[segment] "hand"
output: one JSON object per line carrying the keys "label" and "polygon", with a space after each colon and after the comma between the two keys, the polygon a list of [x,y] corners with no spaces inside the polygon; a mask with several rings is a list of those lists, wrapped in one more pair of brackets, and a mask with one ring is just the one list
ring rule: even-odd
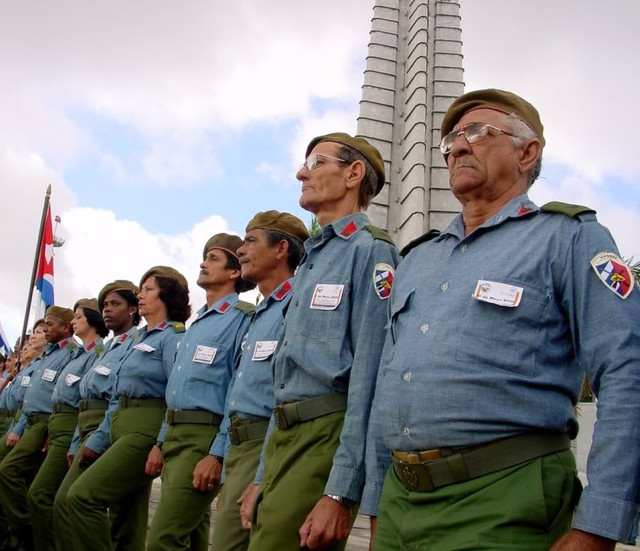
{"label": "hand", "polygon": [[316,504],[308,516],[299,530],[300,542],[300,547],[308,547],[310,550],[327,548],[337,541],[346,539],[349,534],[351,526],[351,512],[349,507],[334,500],[327,496],[323,496]]}
{"label": "hand", "polygon": [[149,452],[145,466],[145,475],[156,478],[161,472],[163,467],[163,457],[162,452],[159,446],[154,445]]}
{"label": "hand", "polygon": [[19,442],[20,438],[20,437],[17,433],[11,432],[9,434],[8,432],[6,439],[6,443],[7,447],[13,447]]}
{"label": "hand", "polygon": [[48,435],[45,440],[41,449],[41,452],[46,454],[48,450],[49,442],[49,440]]}
{"label": "hand", "polygon": [[193,470],[193,487],[197,490],[203,492],[212,492],[219,483],[222,470],[222,462],[216,456],[208,455],[201,459]]}
{"label": "hand", "polygon": [[69,469],[71,467],[74,459],[74,454],[73,454],[69,452],[66,454],[66,458]]}
{"label": "hand", "polygon": [[257,499],[261,489],[261,485],[253,484],[249,484],[245,489],[237,502],[240,506],[240,514],[241,524],[244,529],[249,530],[252,528],[252,521]]}
{"label": "hand", "polygon": [[370,518],[370,538],[369,551],[374,551],[374,542],[377,526],[377,517],[373,516],[371,517]]}
{"label": "hand", "polygon": [[593,534],[581,531],[582,530],[572,529],[556,541],[550,549],[550,551],[614,551],[616,545],[615,541]]}
{"label": "hand", "polygon": [[81,451],[81,456],[79,461],[81,466],[84,466],[92,463],[99,458],[100,454],[89,448],[85,446]]}

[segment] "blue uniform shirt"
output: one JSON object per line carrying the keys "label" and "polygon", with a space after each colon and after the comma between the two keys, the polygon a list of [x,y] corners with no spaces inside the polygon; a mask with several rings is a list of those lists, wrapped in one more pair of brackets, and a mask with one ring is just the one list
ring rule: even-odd
{"label": "blue uniform shirt", "polygon": [[79,347],[76,353],[63,369],[57,379],[52,395],[52,404],[58,403],[67,405],[75,408],[79,408],[80,394],[80,382],[83,377],[95,362],[97,353],[103,351],[103,345],[100,338],[90,345]]}
{"label": "blue uniform shirt", "polygon": [[[239,301],[237,293],[233,293],[217,301],[209,308],[203,306],[186,333],[179,349],[173,370],[166,387],[166,400],[168,409],[177,410],[203,410],[223,415],[229,386],[240,350],[242,341],[251,317],[237,308]],[[216,436],[210,450],[211,455],[224,456],[225,443],[223,436]],[[163,442],[168,425],[164,422],[157,441]]]}
{"label": "blue uniform shirt", "polygon": [[29,384],[24,395],[22,406],[22,415],[16,425],[16,433],[21,434],[26,424],[28,414],[37,413],[52,413],[52,394],[59,375],[67,364],[77,352],[78,346],[72,338],[67,338],[53,344],[49,344],[40,360],[34,365],[34,369],[30,377]]}
{"label": "blue uniform shirt", "polygon": [[[111,400],[114,389],[116,374],[122,360],[133,344],[138,335],[137,327],[132,327],[129,331],[115,337],[104,344],[104,353],[97,358],[92,367],[79,382],[81,399],[90,399]],[[102,453],[110,446],[110,416],[87,438],[87,446],[98,453]],[[80,441],[78,432],[70,449],[75,454]]]}
{"label": "blue uniform shirt", "polygon": [[[640,323],[640,293],[636,290],[623,300],[604,284],[592,264],[602,252],[618,253],[610,233],[590,213],[574,217],[542,212],[523,194],[465,238],[462,216],[458,216],[440,236],[414,248],[399,265],[390,305],[390,321],[380,368],[367,445],[367,484],[361,509],[366,513],[375,513],[391,450],[414,450],[473,445],[532,431],[570,431],[576,427],[574,407],[578,398],[582,376],[585,369],[599,399],[598,418],[587,473],[589,481],[574,517],[574,527],[617,540],[633,541],[638,519],[640,444],[636,430],[640,423]],[[496,291],[496,283],[508,284],[518,290],[515,308],[481,300]]]}
{"label": "blue uniform shirt", "polygon": [[[6,410],[15,412],[21,408],[24,396],[29,385],[33,372],[42,358],[35,359],[18,373],[10,384],[3,393]],[[16,432],[21,435],[24,429],[24,423],[19,427],[15,421],[11,423],[8,432]]]}
{"label": "blue uniform shirt", "polygon": [[339,443],[324,493],[359,501],[364,481],[364,454],[366,430],[383,341],[388,293],[397,259],[397,252],[393,244],[376,238],[364,228],[370,224],[364,213],[355,213],[324,226],[320,234],[305,241],[305,256],[294,278],[295,293],[289,304],[282,341],[273,359],[275,401],[280,404],[335,393],[348,393],[348,403]]}

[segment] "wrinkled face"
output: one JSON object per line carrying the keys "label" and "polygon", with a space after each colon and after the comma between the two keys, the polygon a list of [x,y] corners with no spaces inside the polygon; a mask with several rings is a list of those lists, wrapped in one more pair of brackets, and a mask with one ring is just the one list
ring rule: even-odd
{"label": "wrinkled face", "polygon": [[239,270],[226,267],[228,262],[227,254],[224,250],[216,248],[210,248],[207,252],[200,266],[200,270],[197,283],[200,287],[205,288],[223,285],[235,280],[241,276]]}
{"label": "wrinkled face", "polygon": [[47,315],[45,318],[46,334],[47,341],[50,343],[55,343],[69,336],[69,324],[51,315]]}
{"label": "wrinkled face", "polygon": [[[310,212],[316,212],[328,204],[336,203],[344,198],[348,190],[346,184],[347,164],[336,160],[319,157],[317,166],[311,171],[304,166],[298,170],[296,177],[302,185],[299,203],[301,207]],[[321,142],[314,147],[310,155],[317,154],[340,158],[340,145],[332,142]]]}
{"label": "wrinkled face", "polygon": [[157,315],[166,309],[164,304],[159,296],[160,292],[160,288],[154,276],[150,276],[143,282],[138,294],[139,308],[139,312],[141,316],[152,316]]}
{"label": "wrinkled face", "polygon": [[[451,189],[458,198],[481,191],[486,192],[490,195],[499,194],[503,189],[507,189],[516,183],[519,177],[518,164],[518,149],[510,136],[503,134],[495,136],[488,136],[481,141],[472,145],[467,142],[463,135],[457,136],[447,160]],[[472,122],[479,122],[488,123],[502,130],[511,131],[507,124],[507,115],[491,109],[477,109],[467,113],[459,120],[454,129],[460,129]]]}
{"label": "wrinkled face", "polygon": [[83,307],[79,307],[75,309],[73,318],[71,324],[75,335],[81,338],[89,332],[91,328],[86,318]]}
{"label": "wrinkled face", "polygon": [[243,244],[238,250],[241,267],[242,278],[254,283],[258,283],[267,277],[276,268],[280,261],[278,244],[270,247],[266,231],[261,229],[254,229],[246,233]]}
{"label": "wrinkled face", "polygon": [[121,295],[114,291],[106,295],[103,301],[103,317],[106,327],[110,330],[115,331],[126,325],[133,317],[136,311],[136,307],[130,305]]}

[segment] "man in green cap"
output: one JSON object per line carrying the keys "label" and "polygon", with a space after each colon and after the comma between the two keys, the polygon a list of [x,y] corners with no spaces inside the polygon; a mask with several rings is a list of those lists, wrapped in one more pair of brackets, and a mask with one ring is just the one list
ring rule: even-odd
{"label": "man in green cap", "polygon": [[[634,542],[638,527],[640,454],[637,431],[640,421],[640,401],[636,384],[640,379],[640,300],[629,268],[621,259],[609,232],[597,222],[593,209],[555,202],[539,207],[526,196],[540,170],[544,136],[539,113],[529,102],[510,92],[494,89],[471,92],[454,101],[443,120],[440,148],[449,168],[451,189],[464,208],[442,233],[431,231],[405,247],[390,303],[390,318],[367,438],[367,480],[361,511],[378,517],[374,551],[440,550],[611,551],[616,541]],[[585,370],[598,400],[598,419],[588,463],[589,485],[582,495],[569,440],[577,435],[576,405]]]}
{"label": "man in green cap", "polygon": [[274,403],[271,360],[283,334],[283,319],[294,292],[291,278],[304,252],[303,243],[309,236],[303,221],[288,213],[271,210],[256,214],[247,226],[244,242],[238,250],[243,279],[254,282],[264,299],[257,307],[242,346],[242,354],[233,378],[226,406],[224,427],[229,443],[224,465],[224,483],[218,501],[213,546],[216,551],[246,551],[249,543],[249,531],[241,525],[240,502],[244,496],[256,489],[252,484],[255,478],[261,451]]}
{"label": "man in green cap", "polygon": [[273,360],[275,406],[264,456],[264,469],[259,469],[256,480],[262,487],[249,547],[250,551],[308,549],[343,549],[354,519],[364,482],[365,436],[386,321],[387,300],[390,294],[397,257],[396,249],[387,233],[372,226],[364,212],[371,200],[385,186],[384,164],[379,151],[364,139],[343,133],[332,133],[314,138],[307,147],[305,162],[296,174],[301,186],[300,206],[314,214],[323,229],[305,242],[305,254],[292,283],[296,291],[287,310],[283,334]]}
{"label": "man in green cap", "polygon": [[[20,382],[26,387],[22,408],[22,415],[11,431],[22,437],[0,464],[0,526],[10,528],[23,542],[28,549],[31,545],[31,530],[29,510],[27,502],[27,491],[44,457],[43,453],[46,443],[49,418],[52,412],[52,402],[51,397],[59,374],[75,353],[77,346],[72,338],[73,330],[71,324],[74,314],[73,310],[52,305],[47,311],[45,318],[47,340],[49,344],[42,357],[31,375]],[[0,542],[1,547],[7,542]]]}

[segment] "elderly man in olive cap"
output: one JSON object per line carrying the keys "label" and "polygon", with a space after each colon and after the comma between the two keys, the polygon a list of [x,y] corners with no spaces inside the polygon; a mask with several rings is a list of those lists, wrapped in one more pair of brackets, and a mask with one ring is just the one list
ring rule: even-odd
{"label": "elderly man in olive cap", "polygon": [[206,302],[184,336],[166,387],[167,411],[156,444],[149,453],[145,469],[147,476],[157,476],[162,470],[162,490],[160,500],[149,531],[147,547],[150,551],[191,549],[206,551],[208,547],[210,505],[218,490],[226,442],[225,434],[218,431],[224,414],[225,401],[243,340],[254,309],[252,304],[239,300],[238,293],[252,289],[254,285],[243,280],[237,251],[243,242],[239,237],[220,232],[210,238],[205,245],[197,284],[206,291]]}
{"label": "elderly man in olive cap", "polygon": [[[633,278],[608,231],[598,223],[593,209],[555,202],[539,207],[526,196],[538,173],[544,142],[543,127],[535,107],[517,95],[500,90],[479,90],[456,99],[443,119],[440,149],[448,164],[451,188],[464,209],[442,233],[431,231],[404,249],[390,305],[390,320],[370,423],[367,445],[367,486],[362,510],[378,517],[375,551],[426,549],[601,551],[614,549],[615,540],[634,542],[638,520],[640,399],[637,391],[640,378],[640,295],[633,290]],[[577,434],[576,405],[585,370],[599,399],[598,419],[588,465],[589,485],[582,494],[569,441]]]}
{"label": "elderly man in olive cap", "polygon": [[45,445],[49,418],[52,412],[52,402],[51,397],[59,374],[75,354],[77,347],[72,338],[73,330],[71,324],[74,314],[73,310],[52,305],[46,312],[45,320],[48,345],[40,361],[35,364],[33,372],[27,376],[23,376],[20,384],[26,387],[20,420],[10,430],[22,437],[0,465],[0,526],[7,526],[15,532],[28,548],[31,544],[31,531],[29,510],[27,502],[27,491],[43,459],[42,449]]}
{"label": "elderly man in olive cap", "polygon": [[294,279],[295,294],[286,312],[284,332],[273,360],[275,407],[273,417],[274,428],[268,439],[264,456],[264,474],[260,468],[256,481],[262,485],[249,549],[253,551],[299,549],[344,549],[364,483],[365,434],[382,345],[388,299],[391,289],[397,257],[396,249],[386,232],[372,226],[363,211],[385,183],[384,166],[380,153],[364,139],[341,133],[333,133],[315,138],[307,146],[305,162],[296,174],[301,186],[300,206],[316,215],[322,231],[305,242],[305,255]]}

